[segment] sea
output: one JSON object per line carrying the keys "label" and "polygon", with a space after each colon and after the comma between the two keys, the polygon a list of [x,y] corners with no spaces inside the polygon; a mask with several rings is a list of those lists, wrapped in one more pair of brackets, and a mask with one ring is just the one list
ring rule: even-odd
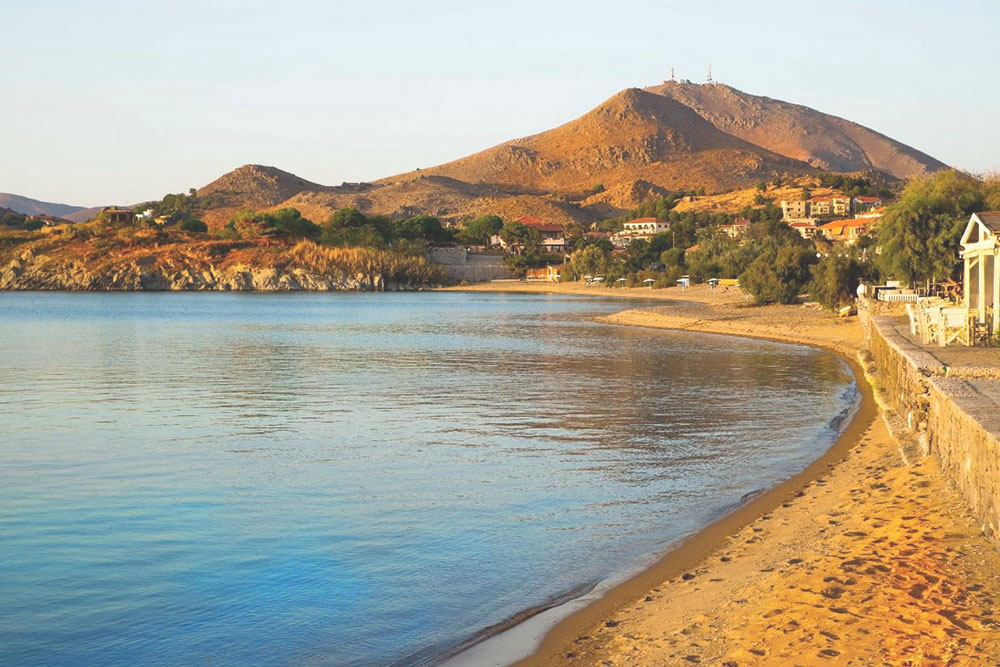
{"label": "sea", "polygon": [[597,324],[591,318],[623,309],[621,300],[559,296],[446,292],[382,293],[55,293],[0,292],[0,665],[430,665],[526,609],[550,604],[626,572],[739,505],[745,497],[797,473],[831,446],[859,398],[846,364],[811,347],[699,333],[675,333]]}

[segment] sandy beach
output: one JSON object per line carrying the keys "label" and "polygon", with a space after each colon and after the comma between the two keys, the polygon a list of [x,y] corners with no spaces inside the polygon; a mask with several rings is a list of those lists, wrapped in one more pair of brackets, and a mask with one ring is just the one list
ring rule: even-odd
{"label": "sandy beach", "polygon": [[[862,407],[835,446],[801,474],[759,496],[665,555],[658,563],[559,623],[524,665],[800,665],[823,664],[876,665],[995,665],[1000,663],[1000,621],[993,616],[1000,597],[1000,554],[986,539],[933,457],[915,458],[891,436],[873,399],[870,385],[862,379]],[[495,283],[470,289],[668,299],[669,303],[632,308],[602,319],[610,324],[735,334],[825,347],[851,364],[858,378],[864,377],[856,358],[864,342],[857,318],[841,320],[810,306],[747,307],[742,294],[707,289],[617,290],[570,285]]]}

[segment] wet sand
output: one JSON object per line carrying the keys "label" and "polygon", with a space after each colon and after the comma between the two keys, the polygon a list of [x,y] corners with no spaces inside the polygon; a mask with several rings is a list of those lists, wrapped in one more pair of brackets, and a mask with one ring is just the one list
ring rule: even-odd
{"label": "wet sand", "polygon": [[[862,408],[831,451],[801,474],[770,490],[697,534],[648,569],[558,623],[524,665],[841,665],[1000,665],[1000,554],[984,537],[933,458],[912,459],[890,435],[875,406],[869,384],[862,379]],[[614,324],[724,333],[817,345],[839,354],[862,377],[856,358],[864,340],[857,319],[840,320],[809,306],[746,307],[740,294],[671,288],[666,290],[625,290],[624,296],[684,300],[620,312],[602,320]],[[479,289],[611,295],[619,290],[576,286],[500,283]]]}

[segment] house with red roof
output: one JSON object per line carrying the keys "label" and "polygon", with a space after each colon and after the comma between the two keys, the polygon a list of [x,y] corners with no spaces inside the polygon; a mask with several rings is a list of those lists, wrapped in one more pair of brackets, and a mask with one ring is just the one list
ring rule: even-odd
{"label": "house with red roof", "polygon": [[842,216],[849,215],[851,211],[851,198],[841,195],[833,195],[813,197],[808,200],[810,216],[819,217],[831,215],[837,215]]}
{"label": "house with red roof", "polygon": [[541,238],[541,244],[543,249],[546,253],[557,254],[563,254],[569,251],[569,246],[565,238],[565,229],[562,225],[555,223],[550,223],[531,216],[524,216],[515,221],[538,231]]}
{"label": "house with red roof", "polygon": [[867,233],[877,224],[878,220],[870,218],[855,218],[853,219],[847,219],[835,220],[821,225],[817,228],[826,238],[836,242],[841,242],[849,244],[855,244],[859,238]]}
{"label": "house with red roof", "polygon": [[800,234],[804,238],[808,239],[814,237],[817,232],[818,228],[816,224],[812,222],[799,221],[796,221],[788,223],[791,228]]}
{"label": "house with red roof", "polygon": [[857,196],[852,198],[853,210],[857,213],[862,211],[866,211],[883,207],[883,202],[880,197],[864,196]]}

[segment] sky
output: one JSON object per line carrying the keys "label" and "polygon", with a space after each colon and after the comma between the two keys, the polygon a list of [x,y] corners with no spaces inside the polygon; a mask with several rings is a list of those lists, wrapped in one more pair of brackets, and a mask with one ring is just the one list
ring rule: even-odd
{"label": "sky", "polygon": [[621,89],[661,83],[674,67],[677,77],[703,82],[711,62],[715,79],[745,91],[805,105],[861,123],[961,169],[982,172],[1000,169],[1000,39],[1000,3],[995,0],[753,0],[637,0],[549,2],[545,0],[274,0],[270,1],[0,0],[0,191],[80,206],[135,203],[201,186],[243,163],[273,165],[320,184],[371,180],[455,159],[513,138],[545,130],[578,117]]}

